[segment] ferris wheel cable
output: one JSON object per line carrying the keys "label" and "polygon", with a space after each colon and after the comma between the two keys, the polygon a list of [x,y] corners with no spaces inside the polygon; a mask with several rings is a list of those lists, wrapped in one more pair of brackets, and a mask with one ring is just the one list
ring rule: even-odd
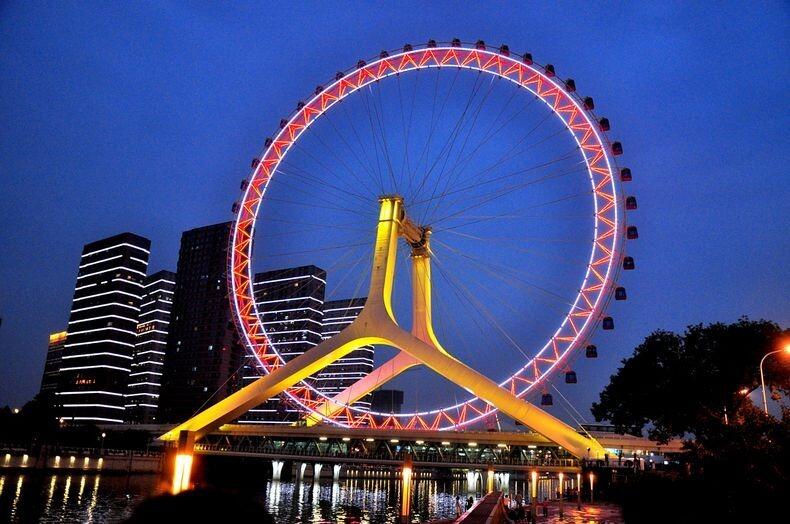
{"label": "ferris wheel cable", "polygon": [[[337,158],[346,170],[357,180],[359,184],[372,194],[376,193],[370,190],[369,186],[366,184],[357,176],[355,171],[341,158],[337,154],[333,149],[329,148],[323,140],[319,136],[317,132],[310,133],[310,136],[315,137],[331,154]],[[333,175],[337,179],[342,180],[332,168],[328,166],[319,158],[299,143],[295,141],[294,148],[297,151],[303,152],[325,171]],[[284,163],[292,169],[295,167],[293,161],[289,162],[287,155]]]}
{"label": "ferris wheel cable", "polygon": [[[562,133],[562,129],[538,141],[527,146],[516,152],[511,154],[508,158],[501,157],[498,161],[471,176],[465,178],[464,182],[474,179],[477,179],[483,175],[497,168],[506,162],[526,152],[532,148]],[[578,147],[574,146],[570,152],[538,165],[536,168],[545,167],[570,158],[578,154]],[[534,169],[532,168],[514,170],[506,175],[493,179],[494,181],[514,176]]]}
{"label": "ferris wheel cable", "polygon": [[[309,182],[308,186],[312,184],[325,186],[328,191],[317,194],[311,193],[297,185],[297,192],[309,195],[313,198],[322,197],[327,201],[331,200],[334,201],[339,197],[348,196],[356,198],[366,205],[371,204],[371,196],[366,197],[334,185],[313,177],[307,174],[303,174],[296,171],[284,171],[278,168],[277,172],[285,176],[285,178],[299,178]],[[271,184],[275,184],[285,179],[281,178]]]}
{"label": "ferris wheel cable", "polygon": [[[461,183],[468,183],[479,178],[486,173],[530,150],[531,148],[544,142],[546,140],[540,140],[536,143],[532,143],[521,149],[516,149],[546,122],[549,120],[553,113],[549,112],[533,127],[528,130],[521,138],[501,155],[496,161],[485,168],[475,172],[458,182]],[[546,138],[552,138],[559,133],[554,133]],[[574,152],[578,151],[578,147],[574,147]]]}
{"label": "ferris wheel cable", "polygon": [[[560,395],[561,399],[565,401],[565,402],[578,416],[582,423],[586,423],[586,419],[567,398],[553,383],[550,383],[551,387]],[[587,430],[582,428],[585,433],[592,438],[591,435],[587,431]],[[579,423],[579,421],[574,418],[575,422]]]}
{"label": "ferris wheel cable", "polygon": [[[373,133],[374,143],[378,138],[381,142],[381,147],[384,157],[386,170],[393,184],[395,193],[398,193],[397,183],[392,165],[386,138],[385,125],[383,119],[383,115],[380,115],[376,102],[376,96],[374,96],[372,86],[369,84],[366,89],[360,90],[362,97],[367,103],[368,109],[372,108],[371,117],[374,118],[378,125],[379,133],[378,137]],[[376,93],[380,99],[380,89],[376,89]],[[368,90],[369,91],[371,100],[367,101]]]}
{"label": "ferris wheel cable", "polygon": [[352,225],[358,223],[338,224],[333,224],[311,223],[301,221],[297,221],[290,219],[286,219],[274,217],[261,217],[261,222],[275,222],[299,225],[314,228],[339,229],[353,231],[375,232],[376,228],[374,226],[366,228]]}
{"label": "ferris wheel cable", "polygon": [[[510,186],[498,187],[486,193],[478,191],[469,197],[463,198],[458,197],[450,203],[445,206],[445,212],[450,212],[454,204],[487,197],[510,189],[516,190],[525,188],[571,175],[583,173],[587,173],[587,166],[577,168],[554,172],[535,178],[530,178],[516,184]],[[477,188],[484,185],[503,181],[508,178],[522,174],[533,168],[515,171],[477,184]],[[468,188],[460,188],[452,191],[452,195],[476,189],[470,185]],[[550,163],[544,163],[540,167],[545,168]],[[558,162],[564,160],[561,157],[553,162]],[[510,193],[506,193],[501,196],[504,196]]]}
{"label": "ferris wheel cable", "polygon": [[384,189],[383,180],[380,175],[380,172],[375,171],[375,165],[369,157],[369,148],[366,148],[346,107],[344,104],[339,104],[359,145],[362,152],[369,165],[368,171],[372,179],[376,178],[374,172],[378,174],[379,182],[380,194],[384,194]]}
{"label": "ferris wheel cable", "polygon": [[[349,269],[341,278],[331,289],[327,288],[326,296],[329,297],[336,295],[349,276],[355,273],[356,268],[362,263],[368,260],[368,253],[363,253],[354,258],[354,262]],[[364,273],[362,270],[358,273]],[[356,297],[356,295],[353,295],[352,298]],[[343,255],[344,257],[348,255],[349,254]]]}
{"label": "ferris wheel cable", "polygon": [[[574,261],[569,260],[567,256],[562,256],[554,254],[545,253],[544,250],[538,250],[521,247],[512,247],[508,249],[527,254],[539,256],[564,265],[575,268],[584,267],[588,262],[587,257]],[[509,238],[486,237],[471,235],[463,232],[452,230],[444,230],[446,232],[473,240],[489,243],[497,243],[510,244],[522,241],[517,239]]]}
{"label": "ferris wheel cable", "polygon": [[[465,318],[470,319],[480,332],[482,341],[488,339],[491,335],[490,331],[485,330],[478,320],[479,315],[479,311],[469,299],[462,295],[458,288],[447,276],[444,270],[437,266],[440,276],[447,284],[460,305],[462,305],[469,313]],[[453,323],[457,333],[463,333],[463,331],[455,321],[455,315],[449,314],[446,318]],[[467,360],[476,354],[475,350],[469,351],[469,346],[465,345]],[[460,337],[462,342],[467,343],[467,337]],[[452,351],[454,355],[459,356],[455,351]]]}
{"label": "ferris wheel cable", "polygon": [[[493,262],[472,256],[453,248],[447,244],[438,242],[444,247],[456,255],[465,259],[479,267],[485,271],[490,273],[496,278],[501,280],[506,276],[502,272],[510,274],[514,278],[521,279],[525,275],[531,278],[535,278],[535,275]],[[582,311],[586,311],[586,309],[575,306],[564,297],[553,292],[533,282],[525,280],[521,280],[523,283],[551,296],[562,303],[565,306],[569,306]],[[558,287],[555,282],[547,282],[547,284]],[[507,284],[513,284],[507,279],[502,281]],[[493,271],[493,268],[499,268],[499,272]]]}
{"label": "ferris wheel cable", "polygon": [[[512,280],[506,278],[501,272],[510,272],[512,278],[532,288],[538,290],[564,305],[582,311],[586,311],[585,309],[575,305],[564,297],[530,281],[519,279],[515,273],[516,270],[507,266],[500,265],[488,260],[483,260],[464,253],[443,242],[433,239],[433,241],[441,245],[458,256],[467,260],[495,278],[509,285],[513,284]],[[499,268],[499,271],[495,271],[491,268]],[[535,276],[529,274],[530,278]],[[555,285],[555,283],[549,283]]]}
{"label": "ferris wheel cable", "polygon": [[[508,123],[510,119],[502,124],[494,133],[490,133],[491,128],[495,125],[500,115],[497,115],[496,119],[492,123],[485,135],[478,143],[474,150],[464,157],[459,156],[449,172],[448,179],[444,189],[440,196],[445,196],[449,193],[449,188],[454,187],[457,182],[457,178],[469,164],[479,150],[485,145]],[[436,208],[434,212],[438,211],[439,203],[436,203]],[[512,95],[506,104],[509,104],[513,97]],[[516,112],[511,119],[519,114]],[[524,110],[528,104],[521,109]]]}
{"label": "ferris wheel cable", "polygon": [[450,280],[455,283],[453,287],[460,288],[470,302],[477,311],[483,313],[483,315],[487,317],[496,330],[501,333],[507,342],[517,349],[522,356],[528,360],[530,360],[530,358],[517,342],[500,325],[491,314],[486,306],[476,299],[472,293],[468,289],[465,285],[446,272],[438,262],[438,260],[434,258],[437,263],[437,268]]}
{"label": "ferris wheel cable", "polygon": [[[491,77],[490,86],[488,90],[482,98],[473,112],[471,124],[466,125],[466,119],[464,116],[459,128],[459,132],[464,126],[466,129],[466,134],[464,138],[460,149],[449,173],[444,177],[448,162],[458,135],[452,140],[452,144],[444,160],[441,170],[436,177],[436,181],[430,195],[434,196],[443,178],[447,178],[446,179],[442,193],[446,191],[453,178],[454,171],[467,146],[470,137],[476,126],[481,111],[484,105],[494,88],[494,77]],[[430,205],[424,211],[423,219],[431,212]]]}
{"label": "ferris wheel cable", "polygon": [[[354,149],[346,138],[344,133],[342,133],[330,117],[330,111],[326,112],[324,117],[328,123],[332,126],[335,136],[338,136],[343,142],[346,147],[351,153],[358,164],[369,174],[371,179],[375,179],[375,175],[372,170],[370,165],[365,163],[355,149]],[[376,191],[370,189],[366,183],[362,185],[367,189],[370,194],[376,196]],[[364,147],[362,153],[365,154]]]}
{"label": "ferris wheel cable", "polygon": [[[376,193],[363,179],[358,176],[356,170],[349,165],[345,161],[334,149],[329,147],[326,143],[320,136],[318,132],[311,127],[311,132],[310,136],[315,137],[324,148],[340,163],[347,173],[350,173],[363,190],[364,189],[370,195],[375,195]],[[325,166],[325,164],[316,157],[308,153],[317,163],[323,167],[325,171],[329,171],[331,174],[335,175],[335,179],[338,179],[337,175],[330,169]],[[286,156],[285,163],[288,169],[292,169],[296,168],[293,161],[289,162],[290,159]],[[297,144],[297,150],[301,151],[306,149]],[[305,169],[297,168],[306,173],[311,172]],[[361,198],[366,199],[363,195]]]}
{"label": "ferris wheel cable", "polygon": [[[429,164],[430,146],[435,133],[435,126],[432,113],[432,119],[423,153],[421,156],[425,158],[425,168],[420,183],[414,191],[414,194],[419,194],[429,175],[433,168],[428,168]],[[444,111],[447,102],[460,72],[459,69],[453,79],[439,112],[438,118],[440,119]],[[476,92],[478,81],[481,77],[479,73],[477,78],[476,78],[466,104],[467,108]],[[437,160],[444,148],[443,146],[437,156]],[[419,169],[420,163],[418,160],[417,169]],[[438,71],[437,73],[437,83],[438,81]],[[436,160],[433,163],[435,166]]]}
{"label": "ferris wheel cable", "polygon": [[[420,164],[429,140],[433,133],[433,125],[437,105],[436,104],[438,93],[439,77],[440,73],[437,69],[436,73],[433,92],[433,98],[431,106],[431,115],[426,142],[422,152],[417,158],[417,161],[414,167],[414,173],[410,173],[408,189],[407,190],[407,196],[412,195],[413,183],[413,176],[419,169]],[[414,109],[414,98],[412,101],[412,112]]]}
{"label": "ferris wheel cable", "polygon": [[267,258],[273,258],[296,255],[306,254],[318,252],[337,250],[366,245],[370,246],[370,241],[364,242],[331,246],[322,246],[321,248],[299,251],[287,252],[268,254],[262,255]]}
{"label": "ferris wheel cable", "polygon": [[408,192],[411,186],[412,176],[411,162],[409,157],[410,133],[412,125],[419,75],[415,75],[414,86],[410,107],[408,122],[405,119],[400,75],[396,76],[398,89],[402,128],[404,135],[404,157],[400,171],[407,174],[409,189],[405,190]]}
{"label": "ferris wheel cable", "polygon": [[334,206],[294,200],[285,199],[277,197],[264,196],[263,199],[270,202],[276,202],[290,204],[296,206],[305,207],[313,209],[325,209],[329,210],[340,211],[358,216],[362,215],[366,215],[369,217],[375,217],[374,213],[360,209],[347,208],[338,206]]}
{"label": "ferris wheel cable", "polygon": [[430,225],[433,226],[441,222],[461,216],[465,213],[473,209],[476,209],[492,202],[498,199],[511,194],[519,190],[534,184],[534,182],[530,180],[530,181],[501,188],[483,195],[484,199],[475,202],[459,210],[430,221]]}
{"label": "ferris wheel cable", "polygon": [[[546,168],[550,166],[566,160],[576,155],[578,148],[574,147],[571,151],[548,161],[526,168],[521,168],[493,178],[481,181],[478,180],[474,183],[470,183],[469,186],[458,188],[452,191],[452,195],[475,189],[480,186],[500,182],[506,179],[528,172]],[[450,208],[459,202],[468,202],[469,198],[460,196],[451,201],[444,207]],[[506,188],[499,187],[488,193],[482,193],[476,192],[471,198],[480,198],[492,194],[497,191],[501,191]],[[479,176],[499,166],[497,165],[492,165],[478,173]],[[523,184],[529,185],[533,179],[531,179],[511,187],[517,190]],[[562,173],[563,175],[583,171],[580,167],[578,171],[574,170]],[[573,165],[581,165],[583,162],[577,162]],[[588,171],[585,164],[584,172]],[[471,181],[471,176],[466,178]],[[536,180],[541,181],[542,177]],[[549,179],[553,178],[549,176]]]}
{"label": "ferris wheel cable", "polygon": [[[575,155],[578,149],[574,147],[572,151],[559,157],[526,168],[522,168],[493,178],[481,181],[454,189],[434,198],[441,198],[462,192],[478,189],[480,186],[494,183],[502,181],[508,178],[547,167],[567,159]],[[575,163],[586,167],[558,173],[561,175],[585,172],[587,172],[586,164],[583,161]],[[420,204],[431,201],[433,199],[425,199],[416,201],[411,204]],[[545,177],[542,177],[536,180],[541,180]],[[545,175],[550,178],[550,175]]]}
{"label": "ferris wheel cable", "polygon": [[[374,157],[376,161],[376,165],[380,178],[383,187],[387,187],[384,182],[385,176],[382,174],[383,172],[381,164],[381,156],[379,153],[379,144],[374,124],[373,115],[371,111],[369,102],[367,98],[367,93],[365,88],[359,89],[359,91],[362,102],[366,110],[369,124],[370,126],[370,136],[373,141],[373,147]],[[394,183],[394,178],[390,170],[388,172]],[[366,89],[370,89],[369,85]]]}
{"label": "ferris wheel cable", "polygon": [[[420,192],[443,157],[448,158],[453,148],[458,135],[461,130],[467,114],[477,94],[482,86],[481,82],[478,86],[478,81],[482,76],[478,74],[469,97],[463,109],[451,131],[449,136],[436,155],[434,160],[430,167],[425,172],[422,180],[416,191],[416,195]],[[437,180],[441,177],[436,176]]]}
{"label": "ferris wheel cable", "polygon": [[[588,196],[593,192],[590,190],[587,190],[569,195],[552,200],[540,203],[523,208],[521,208],[522,210],[533,209],[540,207],[548,206],[583,196]],[[442,218],[440,221],[448,220],[460,214],[460,212]],[[479,206],[489,202],[487,201],[461,211],[465,211]],[[452,228],[434,228],[434,232],[447,230]],[[462,227],[464,226],[455,226],[453,228]],[[496,198],[505,195],[498,195]],[[480,222],[483,220],[479,220],[476,222]],[[433,222],[432,226],[437,222]]]}
{"label": "ferris wheel cable", "polygon": [[[281,171],[278,169],[277,173],[284,175],[280,177],[273,177],[267,190],[263,197],[264,199],[269,198],[272,193],[277,195],[279,187],[285,187],[288,191],[288,196],[292,193],[298,193],[306,196],[304,202],[317,200],[326,203],[333,203],[338,201],[345,202],[348,195],[359,199],[362,205],[369,205],[372,200],[370,197],[366,198],[349,193],[341,189],[336,189],[295,171]],[[317,194],[308,190],[314,185],[319,185],[326,186],[321,192]],[[358,214],[364,213],[371,214],[375,213],[371,205],[371,209],[359,208]],[[298,178],[308,183],[291,183],[290,178]],[[353,201],[348,204],[354,205]],[[278,196],[271,198],[280,198]]]}

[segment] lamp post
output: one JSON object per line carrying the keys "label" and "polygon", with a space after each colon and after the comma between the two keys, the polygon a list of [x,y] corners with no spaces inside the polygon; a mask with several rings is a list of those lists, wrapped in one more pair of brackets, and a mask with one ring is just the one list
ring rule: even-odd
{"label": "lamp post", "polygon": [[772,351],[764,355],[761,360],[759,367],[761,383],[763,404],[765,414],[768,415],[768,410],[766,392],[764,377],[763,366],[764,362],[768,356],[778,353],[783,352],[790,353],[790,344],[786,344],[784,348]]}
{"label": "lamp post", "polygon": [[99,455],[101,456],[103,455],[104,445],[104,441],[107,433],[103,432],[101,434],[101,444],[100,451]]}

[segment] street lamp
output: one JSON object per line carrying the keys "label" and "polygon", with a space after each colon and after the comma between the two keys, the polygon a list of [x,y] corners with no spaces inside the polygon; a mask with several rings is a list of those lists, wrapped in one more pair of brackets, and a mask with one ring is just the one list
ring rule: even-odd
{"label": "street lamp", "polygon": [[768,415],[768,410],[766,392],[763,368],[763,364],[766,358],[771,355],[782,352],[790,353],[790,343],[787,343],[784,348],[772,351],[764,355],[761,360],[759,367],[761,382],[763,403],[764,409],[765,414]]}
{"label": "street lamp", "polygon": [[104,440],[106,436],[106,434],[107,433],[103,432],[101,434],[101,443],[100,456],[103,455],[104,444]]}

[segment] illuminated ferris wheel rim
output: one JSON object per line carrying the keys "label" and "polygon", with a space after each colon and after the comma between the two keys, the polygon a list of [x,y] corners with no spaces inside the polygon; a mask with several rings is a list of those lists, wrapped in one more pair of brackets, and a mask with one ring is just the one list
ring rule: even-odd
{"label": "illuminated ferris wheel rim", "polygon": [[[232,238],[230,266],[231,301],[236,321],[248,351],[254,355],[261,369],[267,374],[285,363],[260,321],[252,290],[252,245],[258,212],[269,182],[292,145],[310,125],[343,98],[376,81],[405,72],[436,68],[461,68],[483,72],[511,81],[535,95],[561,120],[575,141],[584,159],[592,189],[594,208],[594,235],[591,252],[583,280],[573,304],[555,332],[535,356],[499,385],[522,397],[539,385],[564,362],[572,351],[582,346],[599,320],[610,296],[621,255],[624,227],[611,147],[590,110],[578,96],[554,79],[553,68],[534,65],[531,60],[518,61],[505,53],[477,47],[444,46],[409,47],[391,55],[384,53],[371,63],[359,62],[356,69],[347,73],[339,73],[327,88],[319,88],[308,102],[299,104],[297,111],[287,121],[283,120],[277,136],[267,143],[266,149],[254,167],[238,210]],[[476,396],[453,405],[426,411],[397,414],[367,412],[351,405],[345,405],[344,417],[350,420],[355,416],[368,425],[377,425],[373,417],[385,418],[385,423],[399,427],[428,427],[439,430],[460,428],[490,415],[497,410]],[[315,413],[315,405],[330,398],[305,381],[286,391],[287,396],[307,412]],[[361,422],[345,422],[321,416],[334,424],[352,426]],[[463,411],[456,419],[449,413]],[[400,419],[411,419],[402,425]]]}

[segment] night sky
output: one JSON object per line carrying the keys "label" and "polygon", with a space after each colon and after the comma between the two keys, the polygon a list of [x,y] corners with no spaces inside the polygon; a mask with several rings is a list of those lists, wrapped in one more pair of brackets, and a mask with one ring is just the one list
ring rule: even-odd
{"label": "night sky", "polygon": [[230,209],[250,162],[283,117],[319,83],[362,59],[409,42],[483,39],[490,44],[506,43],[516,52],[531,51],[537,62],[554,64],[560,77],[573,77],[581,93],[595,97],[597,113],[611,119],[612,137],[624,142],[623,162],[635,173],[627,192],[638,196],[640,208],[629,220],[639,226],[640,239],[628,247],[639,269],[625,277],[630,299],[611,308],[618,329],[597,341],[601,358],[577,364],[581,384],[562,391],[589,420],[588,408],[621,359],[656,328],[679,330],[692,322],[732,321],[743,315],[790,324],[788,214],[790,202],[787,84],[790,79],[789,9],[785,3],[767,3],[755,10],[723,5],[643,5],[591,7],[588,3],[563,3],[558,7],[497,3],[469,9],[439,2],[372,8],[350,3],[274,7],[236,2],[232,6],[201,3],[4,3],[0,8],[0,312],[0,405],[21,405],[38,391],[49,332],[65,329],[82,244],[127,230],[152,239],[150,270],[175,269],[181,231],[231,219]]}

